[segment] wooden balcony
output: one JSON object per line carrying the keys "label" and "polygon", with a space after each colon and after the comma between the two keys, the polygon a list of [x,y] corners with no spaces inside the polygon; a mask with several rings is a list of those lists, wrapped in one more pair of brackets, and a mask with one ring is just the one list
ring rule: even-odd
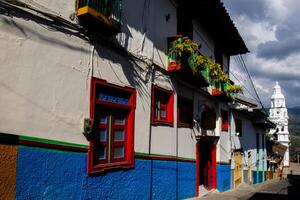
{"label": "wooden balcony", "polygon": [[76,14],[80,21],[82,25],[90,30],[99,31],[107,35],[115,35],[121,31],[121,16],[122,0],[76,0]]}

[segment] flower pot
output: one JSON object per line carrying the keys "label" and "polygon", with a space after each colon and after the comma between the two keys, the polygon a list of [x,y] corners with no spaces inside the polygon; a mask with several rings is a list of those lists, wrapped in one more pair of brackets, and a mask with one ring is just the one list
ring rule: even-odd
{"label": "flower pot", "polygon": [[210,81],[209,72],[208,68],[204,68],[201,72],[201,75],[209,82]]}
{"label": "flower pot", "polygon": [[178,61],[171,61],[168,66],[167,69],[167,71],[176,71],[181,69],[181,67],[179,63],[176,62]]}
{"label": "flower pot", "polygon": [[212,95],[217,95],[221,94],[221,93],[218,88],[213,88],[212,91]]}
{"label": "flower pot", "polygon": [[226,82],[227,83],[223,83],[223,91],[226,92],[227,92],[229,84]]}
{"label": "flower pot", "polygon": [[220,92],[223,91],[222,88],[222,84],[219,82],[215,82],[215,86]]}

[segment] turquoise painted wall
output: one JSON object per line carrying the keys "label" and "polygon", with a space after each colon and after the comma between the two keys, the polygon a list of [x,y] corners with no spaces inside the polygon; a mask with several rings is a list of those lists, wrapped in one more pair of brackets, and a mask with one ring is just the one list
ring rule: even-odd
{"label": "turquoise painted wall", "polygon": [[252,171],[253,184],[261,183],[265,181],[265,179],[264,174],[266,174],[262,172],[264,171]]}
{"label": "turquoise painted wall", "polygon": [[15,198],[18,199],[104,199],[150,199],[151,194],[153,199],[182,199],[195,196],[195,183],[196,167],[195,163],[168,161],[155,161],[140,159],[136,159],[134,169],[109,171],[99,175],[89,176],[86,171],[87,154],[83,153],[77,153],[36,148],[26,147],[19,147],[18,154],[16,182],[16,191]]}

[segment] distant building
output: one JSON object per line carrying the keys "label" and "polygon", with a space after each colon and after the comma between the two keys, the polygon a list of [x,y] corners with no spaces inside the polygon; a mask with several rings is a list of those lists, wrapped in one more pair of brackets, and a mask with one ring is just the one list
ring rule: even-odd
{"label": "distant building", "polygon": [[286,106],[285,102],[285,98],[283,94],[281,93],[281,89],[278,83],[277,81],[274,87],[274,91],[272,96],[271,97],[271,106],[270,110],[269,119],[276,124],[276,128],[275,129],[271,129],[270,132],[274,137],[275,135],[275,139],[283,145],[287,147],[287,149],[284,155],[283,167],[284,166],[289,166],[289,142],[288,119],[288,115]]}

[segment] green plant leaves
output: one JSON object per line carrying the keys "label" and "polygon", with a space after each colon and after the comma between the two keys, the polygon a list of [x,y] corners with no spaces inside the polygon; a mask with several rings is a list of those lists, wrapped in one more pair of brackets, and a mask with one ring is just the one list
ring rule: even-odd
{"label": "green plant leaves", "polygon": [[190,39],[186,37],[179,36],[177,39],[170,43],[169,53],[169,57],[171,57],[179,63],[184,65],[188,65],[192,72],[196,76],[203,76],[204,73],[207,77],[208,75],[207,80],[210,80],[212,85],[213,82],[222,84],[224,92],[232,96],[236,96],[234,95],[242,91],[242,87],[238,85],[234,85],[229,78],[228,74],[223,71],[221,66],[219,63],[215,63],[213,60],[208,57],[201,54],[198,49],[198,45]]}

